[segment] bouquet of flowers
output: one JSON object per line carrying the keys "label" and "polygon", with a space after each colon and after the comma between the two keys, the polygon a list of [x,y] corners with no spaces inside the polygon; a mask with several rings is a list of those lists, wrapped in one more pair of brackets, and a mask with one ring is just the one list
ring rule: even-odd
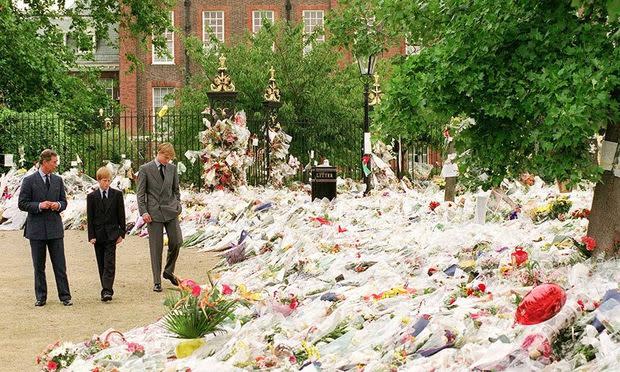
{"label": "bouquet of flowers", "polygon": [[546,204],[542,206],[535,208],[531,213],[532,220],[536,223],[540,223],[547,220],[559,219],[562,220],[566,217],[573,203],[565,196],[558,196],[553,198]]}
{"label": "bouquet of flowers", "polygon": [[234,119],[228,119],[219,120],[214,124],[204,119],[206,130],[198,134],[204,150],[193,154],[199,156],[203,163],[204,172],[202,177],[206,186],[221,190],[228,190],[232,191],[246,184],[246,168],[251,165],[252,159],[248,154],[248,141],[250,137],[250,133],[246,126],[246,119],[244,111],[235,115]]}
{"label": "bouquet of flowers", "polygon": [[42,371],[51,372],[58,371],[71,365],[77,356],[75,345],[66,342],[61,344],[59,340],[56,343],[48,345],[41,355],[37,356],[35,361]]}
{"label": "bouquet of flowers", "polygon": [[166,299],[165,304],[170,310],[163,318],[163,327],[180,338],[190,339],[203,337],[207,334],[222,331],[221,324],[227,319],[234,319],[234,311],[237,306],[243,302],[235,297],[226,295],[221,292],[217,286],[212,284],[210,289],[204,289],[194,281],[190,279],[181,280],[178,293]]}
{"label": "bouquet of flowers", "polygon": [[294,156],[290,155],[288,163],[286,159],[289,154],[290,143],[293,138],[282,130],[279,123],[276,123],[274,127],[269,129],[270,151],[270,181],[272,186],[278,188],[283,186],[286,179],[295,175],[300,168],[301,164]]}

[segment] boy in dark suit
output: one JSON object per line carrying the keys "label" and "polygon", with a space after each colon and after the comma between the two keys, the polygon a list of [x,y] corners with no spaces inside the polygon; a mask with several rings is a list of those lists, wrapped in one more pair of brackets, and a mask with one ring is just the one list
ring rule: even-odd
{"label": "boy in dark suit", "polygon": [[101,294],[101,300],[105,302],[112,300],[113,292],[113,285],[115,274],[115,263],[116,245],[120,244],[124,238],[126,230],[125,219],[124,201],[122,192],[114,189],[109,186],[112,178],[110,170],[105,167],[100,167],[95,175],[100,186],[87,196],[88,241],[94,245],[102,289]]}

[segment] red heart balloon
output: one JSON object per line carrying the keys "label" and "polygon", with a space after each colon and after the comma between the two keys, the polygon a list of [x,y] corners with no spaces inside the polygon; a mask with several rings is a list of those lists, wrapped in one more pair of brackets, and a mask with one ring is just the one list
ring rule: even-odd
{"label": "red heart balloon", "polygon": [[561,287],[555,284],[541,284],[532,289],[524,298],[517,308],[515,316],[517,323],[524,325],[531,325],[540,323],[549,319],[556,315],[562,308],[566,301],[566,293]]}

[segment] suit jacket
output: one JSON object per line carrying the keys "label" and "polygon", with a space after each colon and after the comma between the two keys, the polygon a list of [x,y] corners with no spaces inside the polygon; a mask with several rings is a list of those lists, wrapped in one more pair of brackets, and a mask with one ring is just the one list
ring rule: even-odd
{"label": "suit jacket", "polygon": [[112,188],[108,188],[108,198],[107,202],[102,199],[99,188],[87,195],[87,200],[88,240],[95,239],[99,242],[111,241],[115,241],[120,237],[125,237],[126,227],[126,221],[123,195],[121,191]]}
{"label": "suit jacket", "polygon": [[177,218],[182,210],[180,199],[179,180],[176,166],[170,163],[166,165],[163,182],[157,165],[154,160],[142,165],[139,169],[137,193],[137,198],[140,216],[149,213],[154,222],[166,222]]}
{"label": "suit jacket", "polygon": [[[27,239],[38,240],[47,240],[64,238],[64,228],[60,212],[66,209],[67,205],[64,183],[61,177],[51,173],[50,180],[50,187],[48,191],[45,184],[38,171],[23,179],[18,200],[18,206],[20,210],[28,212],[26,223],[24,229],[24,235]],[[57,212],[50,209],[44,210],[39,210],[39,202],[48,201],[59,202],[61,207]]]}

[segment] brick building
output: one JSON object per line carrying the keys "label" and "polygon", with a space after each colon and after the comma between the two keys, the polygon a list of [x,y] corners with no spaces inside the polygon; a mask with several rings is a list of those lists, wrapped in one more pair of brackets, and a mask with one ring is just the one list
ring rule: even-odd
{"label": "brick building", "polygon": [[[228,43],[248,32],[258,32],[264,19],[272,21],[285,20],[304,23],[307,32],[311,32],[314,28],[323,26],[325,17],[330,10],[338,5],[336,0],[179,0],[172,12],[171,17],[177,32],[170,32],[165,35],[168,40],[168,48],[173,58],[155,55],[150,45],[146,51],[138,46],[136,41],[131,39],[121,29],[120,34],[120,69],[119,76],[120,104],[127,109],[153,113],[166,103],[163,97],[182,86],[186,80],[186,71],[191,71],[193,66],[186,56],[179,32],[199,37],[208,46],[210,29],[218,40]],[[144,69],[129,73],[131,63],[125,57],[127,53],[133,53],[144,63]],[[401,50],[394,50],[389,54],[405,52],[404,44]]]}

